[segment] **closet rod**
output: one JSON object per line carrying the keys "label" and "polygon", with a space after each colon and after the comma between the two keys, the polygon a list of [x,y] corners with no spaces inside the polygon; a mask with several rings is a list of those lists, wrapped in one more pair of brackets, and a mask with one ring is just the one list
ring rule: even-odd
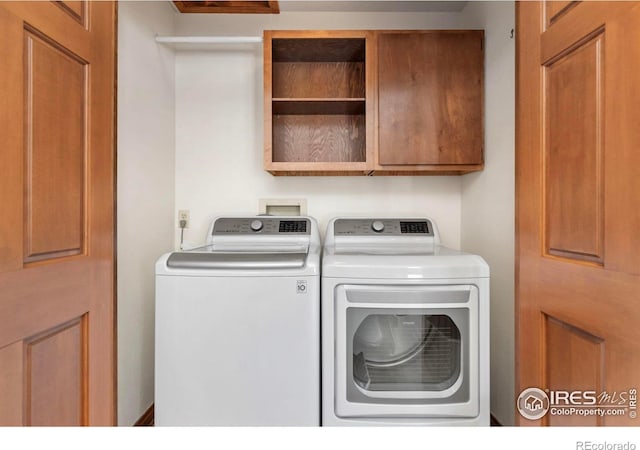
{"label": "closet rod", "polygon": [[259,36],[156,36],[156,41],[160,43],[175,44],[235,44],[258,43],[262,43],[263,39]]}

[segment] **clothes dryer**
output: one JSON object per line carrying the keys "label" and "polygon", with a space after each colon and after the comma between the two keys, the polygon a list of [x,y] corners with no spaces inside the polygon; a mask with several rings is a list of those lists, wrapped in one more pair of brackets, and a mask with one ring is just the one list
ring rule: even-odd
{"label": "clothes dryer", "polygon": [[322,425],[463,425],[489,425],[489,267],[481,257],[449,249],[440,245],[440,238],[435,222],[425,218],[397,219],[368,219],[336,218],[329,223],[324,247],[322,273]]}

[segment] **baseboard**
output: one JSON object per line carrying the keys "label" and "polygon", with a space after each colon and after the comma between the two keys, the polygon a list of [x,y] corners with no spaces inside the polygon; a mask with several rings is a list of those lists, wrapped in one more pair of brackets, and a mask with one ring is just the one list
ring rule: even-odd
{"label": "baseboard", "polygon": [[490,418],[490,426],[502,426],[502,425],[491,413]]}
{"label": "baseboard", "polygon": [[154,426],[154,404],[152,404],[142,415],[136,422],[133,426]]}

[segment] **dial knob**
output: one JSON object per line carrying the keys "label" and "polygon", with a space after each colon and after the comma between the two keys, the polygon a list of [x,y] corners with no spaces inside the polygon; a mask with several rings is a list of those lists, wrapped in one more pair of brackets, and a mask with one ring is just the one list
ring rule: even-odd
{"label": "dial knob", "polygon": [[260,231],[263,227],[263,225],[262,221],[258,220],[253,220],[250,225],[251,231],[252,229],[255,233],[256,232]]}
{"label": "dial knob", "polygon": [[385,227],[384,228],[384,223],[381,221],[377,220],[372,223],[371,227],[373,231],[378,232],[378,233],[383,231]]}

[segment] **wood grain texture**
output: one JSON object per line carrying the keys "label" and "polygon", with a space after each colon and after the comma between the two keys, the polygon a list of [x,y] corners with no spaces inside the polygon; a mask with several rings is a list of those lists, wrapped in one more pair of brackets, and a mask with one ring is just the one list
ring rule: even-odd
{"label": "wood grain texture", "polygon": [[[540,200],[541,181],[542,176],[537,166],[542,158],[540,151],[541,116],[538,103],[540,92],[529,86],[537,86],[542,82],[541,71],[538,59],[532,56],[540,51],[540,24],[535,22],[536,17],[540,19],[540,5],[535,3],[516,2],[516,95],[516,108],[515,213],[515,342],[515,386],[514,398],[518,398],[523,389],[542,385],[541,339],[537,338],[544,323],[540,312],[535,303],[537,297],[531,294],[532,282],[536,279],[529,273],[535,269],[532,251],[537,242],[538,252],[542,251],[541,211],[535,207]],[[542,426],[542,421],[532,421],[522,418],[516,410],[514,419],[516,424],[523,426]]]}
{"label": "wood grain texture", "polygon": [[24,389],[23,385],[24,379],[24,370],[23,343],[19,341],[0,349],[0,399],[0,424],[7,426],[19,426],[23,425],[23,403]]}
{"label": "wood grain texture", "polygon": [[[605,235],[619,237],[605,241],[605,266],[609,270],[640,275],[640,207],[640,178],[634,168],[640,167],[640,104],[640,84],[637,79],[640,72],[640,47],[635,45],[627,46],[622,43],[640,42],[640,34],[638,6],[636,4],[632,13],[620,17],[616,26],[608,29],[605,44],[607,61],[612,60],[618,62],[618,70],[609,70],[606,74],[605,90],[607,94],[605,105],[606,128],[605,135],[605,166],[604,170],[606,207],[605,224]],[[619,45],[611,44],[608,40],[612,40]]]}
{"label": "wood grain texture", "polygon": [[[23,118],[15,112],[21,112],[24,102],[23,69],[23,45],[4,45],[0,44],[0,94],[2,98],[0,105],[0,134],[2,141],[1,163],[5,169],[0,177],[0,189],[4,206],[0,226],[0,272],[22,269],[24,244],[23,236],[24,224],[24,210],[22,198],[24,190],[24,150],[23,146],[24,138]],[[23,24],[18,17],[0,7],[0,43],[10,42],[18,36],[23,39]]]}
{"label": "wood grain texture", "polygon": [[366,35],[365,58],[365,93],[366,101],[365,126],[366,140],[365,144],[366,152],[366,161],[368,170],[367,174],[371,174],[378,165],[378,146],[379,142],[377,125],[379,120],[378,113],[378,41],[376,32],[371,31]]}
{"label": "wood grain texture", "polygon": [[365,38],[356,36],[347,37],[339,35],[339,32],[322,32],[308,31],[301,35],[287,38],[274,36],[273,47],[273,62],[365,62]]}
{"label": "wood grain texture", "polygon": [[291,115],[331,115],[335,114],[342,115],[365,115],[365,98],[341,99],[324,99],[320,98],[300,100],[298,99],[274,99],[272,108],[273,114],[278,115],[286,114]]}
{"label": "wood grain texture", "polygon": [[[633,190],[640,139],[637,129],[639,96],[637,77],[640,48],[629,45],[630,39],[639,38],[640,4],[633,2],[582,2],[558,18],[550,28],[543,32],[543,4],[536,2],[518,2],[516,15],[517,45],[516,172],[516,318],[517,325],[516,362],[516,396],[522,389],[533,386],[547,388],[545,374],[569,374],[573,377],[583,371],[594,374],[597,356],[594,339],[575,342],[576,330],[607,343],[602,354],[602,389],[610,392],[627,390],[640,379],[640,329],[633,324],[640,323],[640,279],[638,275],[637,250],[640,246],[637,235],[637,214],[635,205],[640,204],[640,189]],[[544,67],[567,55],[602,33],[603,114],[604,202],[604,248],[602,265],[545,255],[544,216],[543,206],[547,186],[544,180],[544,141],[548,131],[545,116]],[[568,325],[572,331],[553,329],[553,349],[546,344],[547,316]],[[574,345],[584,349],[586,362],[562,358],[562,347]],[[637,425],[636,421],[627,416],[606,416],[601,423],[608,426]],[[580,115],[584,96],[565,96],[571,103],[563,107]],[[576,68],[573,72],[574,83],[588,84],[589,70],[581,72]],[[519,425],[542,425],[542,421],[530,421],[518,416]],[[550,350],[559,355],[546,357]]]}
{"label": "wood grain texture", "polygon": [[576,6],[580,3],[579,1],[565,0],[545,0],[545,22],[547,27],[549,27],[563,15],[567,13],[570,9]]}
{"label": "wood grain texture", "polygon": [[86,335],[85,324],[79,319],[25,341],[26,351],[27,406],[26,425],[45,426],[69,426],[86,425],[85,396],[86,392],[85,381],[86,362],[85,357]]}
{"label": "wood grain texture", "polygon": [[462,164],[450,165],[438,164],[440,165],[400,166],[385,166],[379,169],[377,168],[370,173],[370,175],[377,176],[418,176],[423,175],[427,176],[431,175],[436,176],[443,175],[452,175],[456,176],[483,170],[483,165],[466,165]]}
{"label": "wood grain texture", "polygon": [[85,224],[84,204],[85,200],[86,118],[87,99],[86,86],[86,64],[77,56],[34,33],[27,32],[25,38],[25,53],[26,119],[25,192],[25,262],[83,253]]}
{"label": "wood grain texture", "polygon": [[273,32],[266,29],[263,33],[263,75],[264,121],[263,129],[264,137],[263,168],[272,174],[273,156],[273,112],[272,108],[273,90],[273,67],[272,54]]}
{"label": "wood grain texture", "polygon": [[290,98],[363,98],[365,94],[365,62],[274,62],[273,67],[273,97]]}
{"label": "wood grain texture", "polygon": [[89,292],[90,312],[88,323],[89,343],[88,367],[89,373],[88,396],[89,425],[107,424],[111,425],[117,423],[116,392],[117,384],[115,298],[115,249],[116,133],[117,3],[109,1],[91,3],[91,24],[93,36],[93,67],[91,93],[91,113],[89,118],[92,128],[88,184],[91,192],[88,220],[90,225],[87,246],[88,252],[96,262],[91,278],[92,288]]}
{"label": "wood grain texture", "polygon": [[365,31],[264,31],[264,57],[265,139],[264,168],[274,175],[294,175],[365,174],[369,172],[367,165],[367,155],[372,152],[374,110],[373,92],[370,88],[372,80],[372,68],[364,63],[365,56],[370,54],[372,48],[364,42],[369,42],[373,33]]}
{"label": "wood grain texture", "polygon": [[604,102],[602,85],[603,35],[598,35],[545,67],[545,127],[546,131],[545,154],[545,189],[546,251],[550,254],[564,257],[601,263],[603,259],[604,233],[604,222],[603,197],[604,191],[602,139],[604,135],[602,112]]}
{"label": "wood grain texture", "polygon": [[152,404],[135,423],[134,426],[154,426],[154,404]]}
{"label": "wood grain texture", "polygon": [[273,140],[274,146],[273,161],[278,162],[365,162],[365,121],[363,115],[273,115]]}
{"label": "wood grain texture", "polygon": [[381,32],[378,36],[378,105],[379,165],[428,164],[481,164],[483,160],[483,31],[437,32]]}
{"label": "wood grain texture", "polygon": [[273,165],[274,169],[268,172],[275,176],[367,176],[368,174],[367,170],[359,171],[350,170],[346,168],[334,167],[328,170],[317,170],[313,167],[308,167],[298,168],[296,163],[274,163]]}
{"label": "wood grain texture", "polygon": [[[60,423],[78,425],[113,425],[116,421],[115,395],[114,238],[115,149],[114,144],[116,3],[108,1],[90,3],[86,11],[88,30],[55,2],[0,2],[0,34],[2,38],[0,65],[0,114],[2,130],[12,130],[4,135],[0,163],[8,176],[2,177],[3,200],[9,223],[17,211],[20,222],[8,235],[0,226],[0,237],[9,242],[8,249],[20,248],[19,252],[1,250],[0,262],[0,348],[15,345],[30,349],[30,375],[24,374],[23,382],[11,381],[12,388],[22,396],[25,423]],[[77,204],[78,164],[79,159],[84,189],[84,206],[80,215],[85,216],[83,250],[80,254],[25,263],[24,246],[25,186],[35,186],[43,199],[47,185],[60,200],[63,208]],[[59,229],[61,218],[46,205],[38,208],[49,215],[47,226],[52,230]],[[75,183],[68,193],[59,189],[67,183],[65,172]],[[86,156],[78,156],[79,129],[83,132],[81,146]],[[30,151],[34,165],[26,171],[25,157]],[[83,324],[63,329],[81,317]],[[67,209],[67,214],[78,216],[77,207]],[[81,96],[84,110],[80,115],[77,106]],[[3,370],[23,370],[23,362],[17,366]],[[53,234],[54,241],[65,234]],[[51,339],[38,340],[51,334]],[[83,367],[78,375],[78,363]]]}
{"label": "wood grain texture", "polygon": [[[547,369],[545,386],[554,391],[572,391],[576,390],[602,392],[604,376],[604,355],[605,341],[553,317],[545,316],[545,365]],[[575,415],[566,416],[556,415],[550,415],[546,417],[546,424],[553,426],[596,426],[604,424],[602,418],[591,416],[584,417]],[[572,406],[561,403],[559,406]]]}
{"label": "wood grain texture", "polygon": [[181,13],[214,13],[237,14],[279,14],[279,6],[278,1],[211,1],[207,0],[199,1],[176,1],[173,2]]}
{"label": "wood grain texture", "polygon": [[80,0],[76,1],[70,0],[66,0],[64,1],[55,1],[53,2],[69,15],[72,19],[76,21],[86,28],[87,24],[87,20],[88,0]]}

